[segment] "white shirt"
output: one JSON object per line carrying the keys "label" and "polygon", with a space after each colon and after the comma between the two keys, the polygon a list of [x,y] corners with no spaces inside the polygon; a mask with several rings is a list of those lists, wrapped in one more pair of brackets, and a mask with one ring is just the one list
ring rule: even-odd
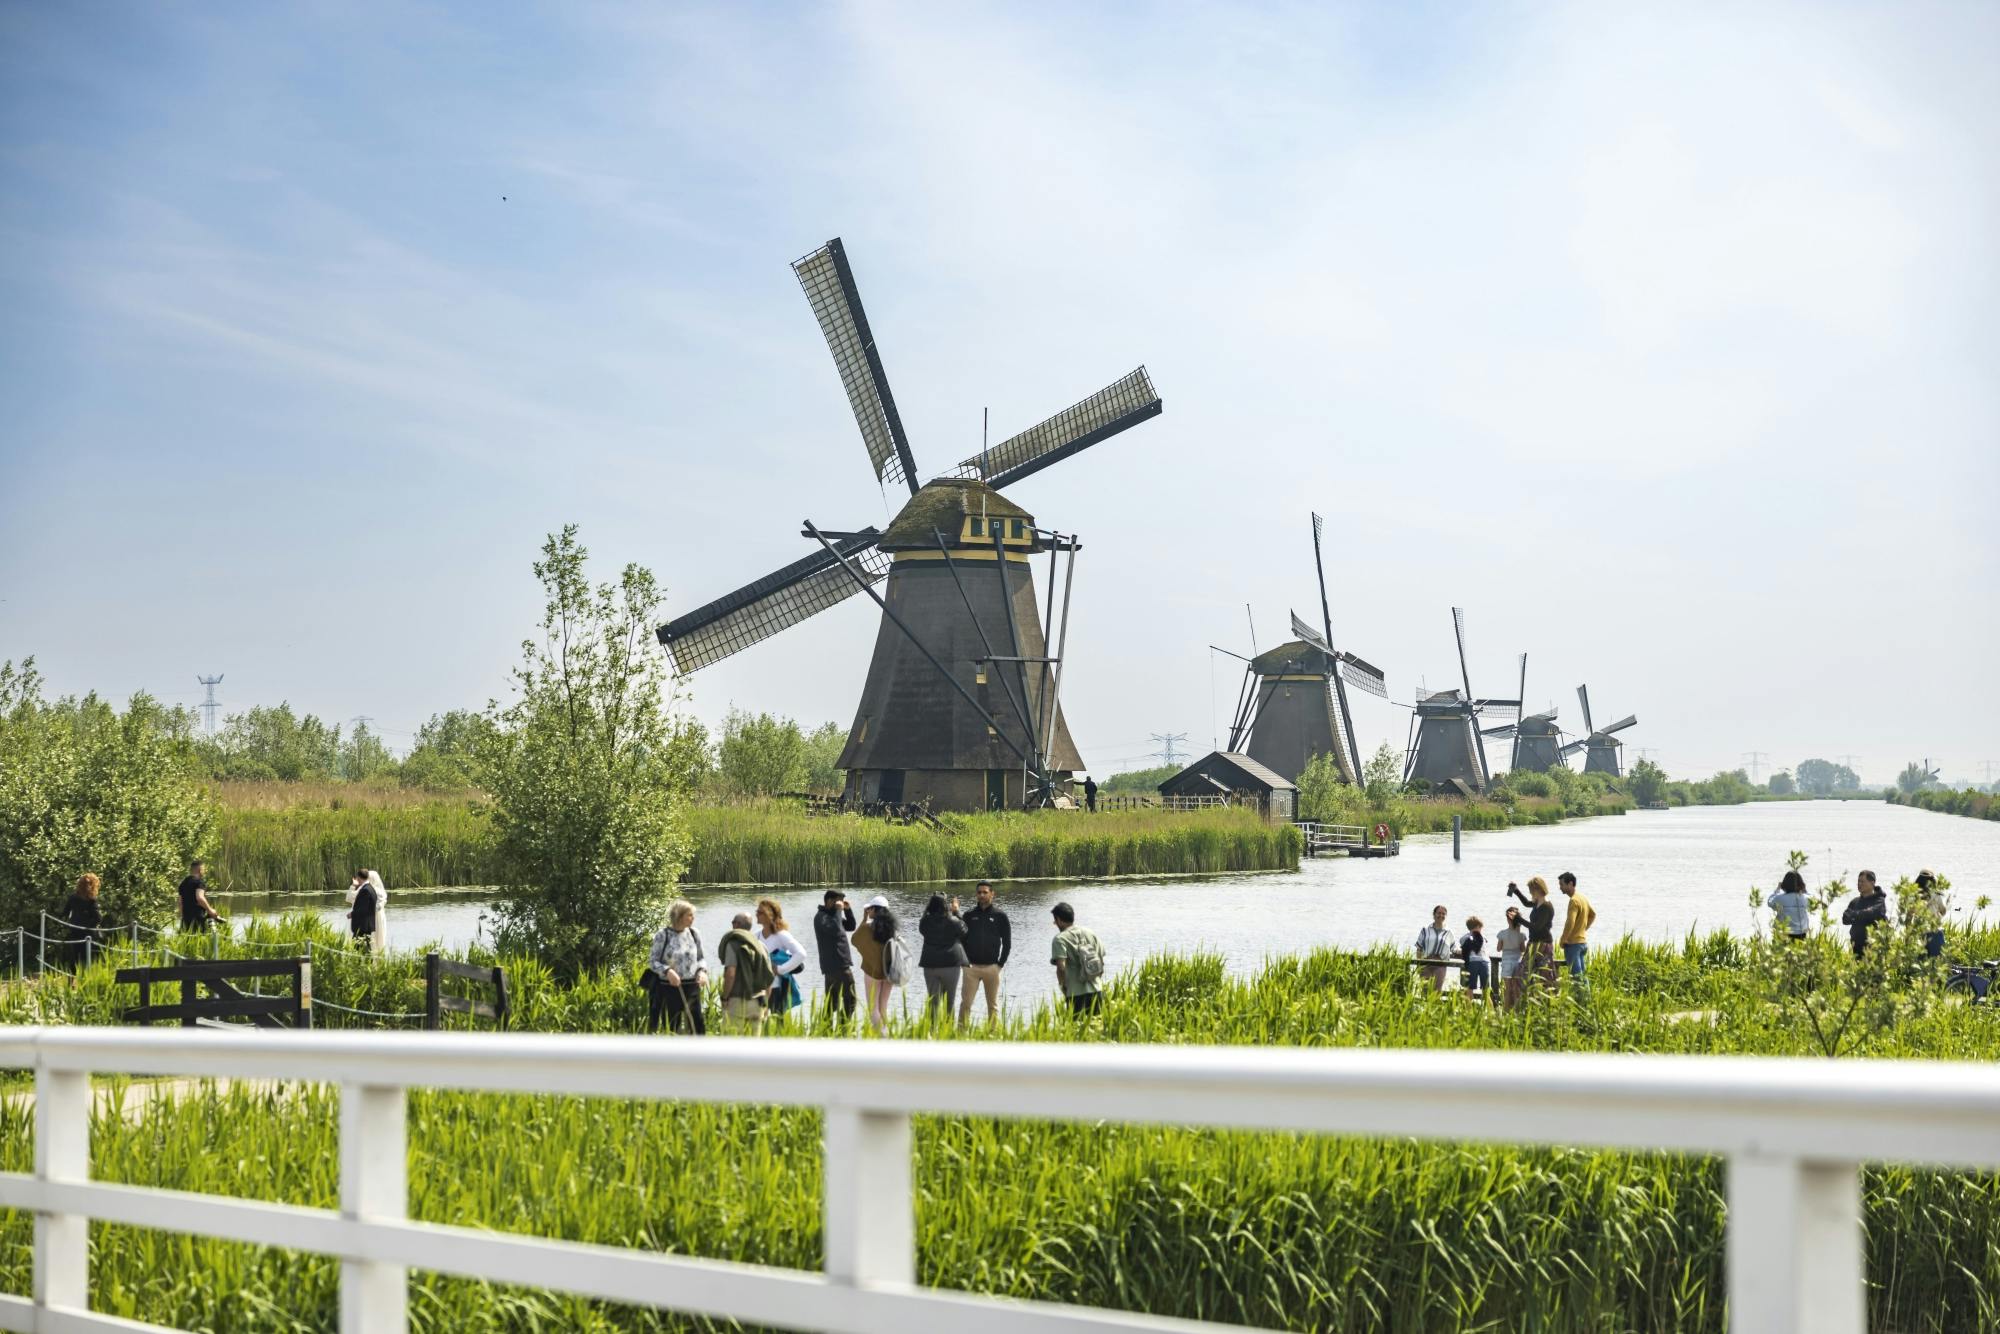
{"label": "white shirt", "polygon": [[1454,940],[1448,928],[1427,925],[1419,931],[1416,941],[1416,951],[1419,957],[1444,960],[1450,958]]}
{"label": "white shirt", "polygon": [[769,934],[760,934],[768,954],[774,955],[781,950],[789,952],[791,957],[781,966],[773,959],[774,971],[782,977],[802,973],[808,959],[803,948],[789,930],[780,930]]}

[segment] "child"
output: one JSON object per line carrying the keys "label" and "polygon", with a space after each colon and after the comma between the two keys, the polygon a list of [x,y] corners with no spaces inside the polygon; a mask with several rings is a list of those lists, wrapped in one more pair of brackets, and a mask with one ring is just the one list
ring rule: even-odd
{"label": "child", "polygon": [[1473,999],[1484,1000],[1488,992],[1490,977],[1490,965],[1484,954],[1486,943],[1483,933],[1483,921],[1474,915],[1466,920],[1467,933],[1461,937],[1454,954],[1463,960],[1463,986]]}
{"label": "child", "polygon": [[1509,905],[1506,911],[1507,926],[1497,934],[1496,941],[1500,950],[1501,1005],[1509,1010],[1518,1006],[1522,994],[1525,968],[1524,962],[1527,934],[1522,925],[1523,918],[1518,908]]}

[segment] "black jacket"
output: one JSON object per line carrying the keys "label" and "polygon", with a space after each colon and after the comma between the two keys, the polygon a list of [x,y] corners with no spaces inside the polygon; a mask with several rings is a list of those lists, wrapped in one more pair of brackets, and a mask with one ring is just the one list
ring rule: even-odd
{"label": "black jacket", "polygon": [[66,903],[63,918],[72,927],[71,938],[79,942],[92,935],[102,923],[102,915],[99,900],[79,894],[72,894]]}
{"label": "black jacket", "polygon": [[1011,952],[1011,930],[1009,920],[1005,912],[993,907],[975,907],[963,914],[966,931],[963,947],[967,962],[980,965],[1005,965]]}
{"label": "black jacket", "polygon": [[1842,923],[1850,927],[1850,939],[1858,947],[1864,944],[1869,930],[1873,925],[1886,921],[1888,897],[1884,892],[1868,896],[1858,896],[1849,902],[1843,910]]}
{"label": "black jacket", "polygon": [[356,936],[370,936],[375,932],[377,913],[377,895],[372,885],[363,883],[358,890],[349,914],[352,934]]}
{"label": "black jacket", "polygon": [[851,907],[836,907],[822,904],[814,913],[813,926],[822,974],[836,976],[851,969],[852,961],[850,938],[857,925]]}
{"label": "black jacket", "polygon": [[962,918],[948,913],[926,914],[919,919],[918,928],[923,943],[918,966],[926,968],[962,967],[967,961],[966,953],[960,942],[966,934],[966,926]]}

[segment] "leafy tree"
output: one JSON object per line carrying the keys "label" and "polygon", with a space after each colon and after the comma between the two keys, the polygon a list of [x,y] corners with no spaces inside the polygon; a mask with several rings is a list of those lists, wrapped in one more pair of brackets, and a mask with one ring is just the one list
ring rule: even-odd
{"label": "leafy tree", "polygon": [[1510,772],[1507,776],[1509,785],[1518,796],[1544,798],[1554,795],[1556,790],[1555,781],[1545,772],[1519,770]]}
{"label": "leafy tree", "polygon": [[58,912],[79,875],[87,871],[101,876],[100,900],[108,923],[165,924],[174,908],[172,887],[213,837],[214,801],[199,776],[188,715],[163,708],[145,694],[134,695],[122,714],[95,695],[44,702],[40,678],[31,660],[0,663],[0,925],[37,928],[40,911]]}
{"label": "leafy tree", "polygon": [[1897,789],[1906,795],[1914,794],[1934,785],[1935,781],[1925,767],[1919,762],[1913,761],[1907,765],[1897,778],[1896,783]]}
{"label": "leafy tree", "polygon": [[1659,765],[1646,758],[1641,758],[1633,767],[1626,779],[1633,800],[1642,807],[1651,806],[1664,800],[1667,787],[1667,776]]}
{"label": "leafy tree", "polygon": [[753,714],[732,708],[725,718],[722,736],[718,749],[718,775],[725,789],[741,795],[765,796],[781,792],[795,792],[804,789],[810,772],[806,739],[795,721],[763,713]]}
{"label": "leafy tree", "polygon": [[1122,792],[1156,794],[1160,785],[1181,771],[1181,765],[1162,765],[1153,767],[1113,774],[1100,785],[1101,791],[1107,793]]}
{"label": "leafy tree", "polygon": [[1387,742],[1382,742],[1363,768],[1363,784],[1371,803],[1379,805],[1387,802],[1401,782],[1403,759]]}
{"label": "leafy tree", "polygon": [[1797,789],[1797,785],[1791,773],[1781,770],[1774,773],[1767,782],[1768,791],[1774,795],[1792,795]]}
{"label": "leafy tree", "polygon": [[1824,759],[1814,758],[1801,761],[1796,767],[1795,780],[1799,791],[1809,795],[1825,796],[1840,791],[1853,791],[1859,789],[1859,778],[1851,768]]}
{"label": "leafy tree", "polygon": [[337,778],[340,771],[341,747],[340,727],[326,725],[312,715],[297,716],[287,702],[275,707],[259,706],[228,718],[223,730],[200,747],[209,772],[217,778],[293,781]]}
{"label": "leafy tree", "polygon": [[357,721],[354,730],[340,747],[338,770],[340,776],[351,781],[363,781],[392,771],[396,766],[396,760],[380,737],[369,728],[366,723]]}
{"label": "leafy tree", "polygon": [[524,641],[511,704],[491,708],[492,729],[480,750],[479,778],[493,800],[493,827],[504,878],[496,904],[498,948],[537,953],[560,973],[570,976],[618,960],[640,932],[656,922],[688,858],[688,841],[682,821],[687,761],[668,708],[673,682],[653,635],[662,599],[652,573],[628,563],[616,584],[589,585],[585,551],[572,524],[548,538],[533,568],[547,599],[539,636]]}
{"label": "leafy tree", "polygon": [[838,761],[846,745],[847,731],[834,722],[826,722],[805,737],[806,777],[804,786],[807,791],[825,794],[836,794],[844,788],[845,772],[838,767]]}
{"label": "leafy tree", "polygon": [[402,785],[437,790],[461,789],[474,785],[480,746],[492,728],[491,720],[479,713],[468,710],[452,710],[433,716],[419,728],[413,747],[398,769],[398,778]]}
{"label": "leafy tree", "polygon": [[711,786],[715,778],[715,758],[706,726],[692,716],[683,716],[674,723],[670,752],[671,762],[678,781],[685,791],[696,792]]}

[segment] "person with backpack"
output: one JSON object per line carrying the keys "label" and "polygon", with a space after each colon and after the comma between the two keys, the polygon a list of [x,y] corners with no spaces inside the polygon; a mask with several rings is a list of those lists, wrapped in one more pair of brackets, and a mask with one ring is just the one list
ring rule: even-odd
{"label": "person with backpack", "polygon": [[664,1016],[673,1032],[689,1031],[699,1037],[707,1032],[701,993],[707,981],[702,941],[694,925],[695,911],[691,904],[680,899],[669,906],[668,924],[655,935],[650,951],[647,971],[641,976],[649,997],[648,1033],[658,1033]]}
{"label": "person with backpack", "polygon": [[1870,930],[1875,926],[1887,924],[1888,895],[1880,888],[1875,872],[1864,870],[1857,875],[1857,895],[1843,909],[1842,924],[1848,927],[1852,952],[1856,959],[1862,958],[1866,952]]}
{"label": "person with backpack", "polygon": [[724,969],[721,996],[725,1030],[754,1034],[761,1032],[768,1011],[769,993],[777,975],[765,946],[753,932],[752,915],[738,912],[733,919],[731,929],[718,944],[718,958]]}
{"label": "person with backpack", "polygon": [[806,951],[789,930],[781,904],[775,899],[767,897],[756,901],[756,918],[759,937],[773,964],[775,976],[769,997],[770,1013],[780,1018],[803,1002],[797,979],[807,965]]}
{"label": "person with backpack", "polygon": [[909,953],[897,936],[897,922],[885,896],[877,895],[864,907],[863,920],[850,939],[860,958],[868,1004],[868,1018],[872,1030],[880,1035],[886,1027],[886,1014],[890,993],[909,979]]}
{"label": "person with backpack", "polygon": [[1088,928],[1076,926],[1074,909],[1066,902],[1058,902],[1051,910],[1057,933],[1052,943],[1051,961],[1055,968],[1059,989],[1067,999],[1072,1012],[1080,1015],[1098,1012],[1102,1002],[1101,986],[1106,960],[1104,947],[1098,936]]}

